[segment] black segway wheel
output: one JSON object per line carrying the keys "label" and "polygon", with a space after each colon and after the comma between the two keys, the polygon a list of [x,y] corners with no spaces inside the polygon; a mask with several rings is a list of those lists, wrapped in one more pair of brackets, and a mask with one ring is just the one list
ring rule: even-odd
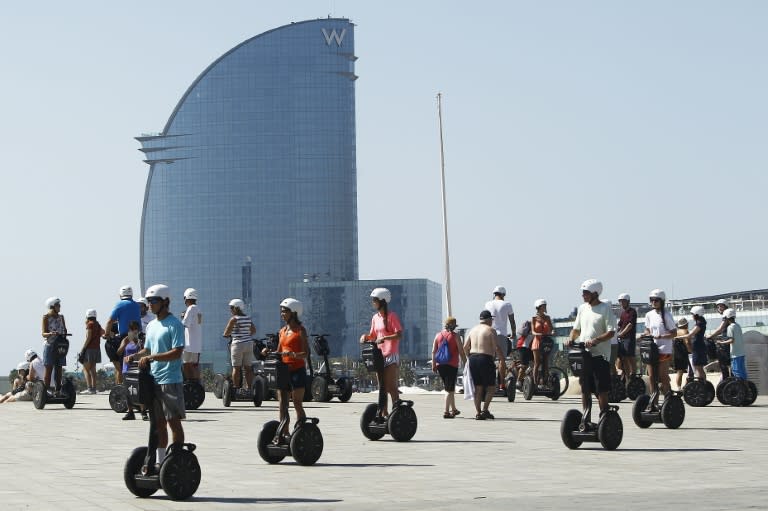
{"label": "black segway wheel", "polygon": [[704,407],[710,404],[711,404],[714,399],[716,394],[716,390],[714,386],[711,382],[707,381],[705,382],[706,394],[706,399]]}
{"label": "black segway wheel", "polygon": [[372,403],[365,408],[360,420],[360,427],[364,436],[370,440],[380,440],[385,434],[385,432],[378,429],[373,430],[369,427],[375,418],[378,412],[378,404]]}
{"label": "black segway wheel", "polygon": [[623,423],[618,413],[614,411],[607,411],[600,420],[598,424],[598,439],[605,450],[614,450],[620,445],[623,438]]}
{"label": "black segway wheel", "polygon": [[261,432],[259,434],[257,442],[257,446],[259,454],[263,460],[270,464],[276,464],[283,460],[285,456],[281,455],[276,455],[270,454],[267,447],[272,443],[274,439],[280,424],[279,421],[273,420],[274,421],[269,421],[263,425]]}
{"label": "black segway wheel", "polygon": [[747,389],[745,383],[735,378],[725,384],[722,390],[723,401],[728,405],[733,406],[741,406],[747,396]]}
{"label": "black segway wheel", "polygon": [[221,397],[223,406],[225,407],[229,407],[232,401],[232,397],[234,389],[230,380],[224,380],[222,388],[222,393]]}
{"label": "black segway wheel", "polygon": [[516,395],[516,378],[507,378],[506,383],[506,395],[509,402],[514,402]]}
{"label": "black segway wheel", "polygon": [[411,406],[397,406],[390,414],[388,421],[388,429],[393,439],[399,442],[408,441],[416,434],[418,422],[416,414]]}
{"label": "black segway wheel", "polygon": [[154,494],[158,490],[154,488],[139,487],[136,483],[135,476],[140,475],[147,453],[147,446],[142,446],[134,449],[124,465],[124,481],[127,488],[131,493],[138,497],[145,498]]}
{"label": "black segway wheel", "polygon": [[66,409],[72,409],[76,402],[76,390],[74,385],[71,380],[72,379],[67,379],[64,383],[62,387],[62,393],[66,396],[63,404]]}
{"label": "black segway wheel", "polygon": [[162,487],[166,494],[173,500],[185,500],[191,497],[195,493],[199,486],[201,479],[201,470],[196,456],[191,452],[181,447],[177,447],[171,451],[160,466],[159,480]]}
{"label": "black segway wheel", "polygon": [[214,377],[213,394],[218,399],[222,399],[222,392],[223,384],[226,378],[221,374],[217,373]]}
{"label": "black segway wheel", "polygon": [[708,387],[704,383],[697,380],[695,380],[686,384],[683,388],[683,397],[686,404],[695,407],[701,407],[706,406],[709,395]]}
{"label": "black segway wheel", "polygon": [[747,391],[744,402],[743,401],[742,406],[749,406],[753,404],[756,399],[758,394],[756,386],[753,382],[748,380],[746,383]]}
{"label": "black segway wheel", "polygon": [[525,400],[531,400],[533,396],[534,392],[534,384],[531,377],[526,376],[523,381],[522,390],[523,396]]}
{"label": "black segway wheel", "polygon": [[40,381],[34,382],[33,393],[33,403],[36,409],[42,409],[45,407],[47,399],[47,392],[44,383]]}
{"label": "black segway wheel", "polygon": [[205,399],[205,389],[198,381],[188,381],[183,384],[185,407],[188,410],[196,410],[201,406]]}
{"label": "black segway wheel", "polygon": [[646,393],[646,387],[645,383],[641,377],[634,375],[629,378],[626,388],[626,394],[629,399],[634,401],[640,396]]}
{"label": "black segway wheel", "polygon": [[661,407],[661,418],[664,425],[670,429],[676,429],[680,427],[684,421],[685,415],[685,406],[683,400],[678,395],[672,394],[668,394],[665,399]]}
{"label": "black segway wheel", "polygon": [[608,394],[608,398],[609,402],[613,403],[617,403],[622,401],[627,398],[627,394],[626,389],[622,380],[620,376],[616,375],[612,375],[611,380],[611,387]]}
{"label": "black segway wheel", "polygon": [[642,414],[646,409],[650,402],[650,396],[647,394],[642,394],[636,398],[635,402],[633,406],[632,413],[633,420],[638,427],[643,428],[647,428],[652,425],[652,421],[643,419]]}
{"label": "black segway wheel", "polygon": [[318,376],[313,379],[311,387],[311,391],[312,395],[314,401],[319,402],[323,402],[330,401],[330,396],[328,390],[328,382],[324,376]]}
{"label": "black segway wheel", "polygon": [[342,377],[338,379],[337,384],[341,391],[338,399],[342,402],[347,402],[351,397],[353,392],[352,385],[352,381],[346,377]]}
{"label": "black segway wheel", "polygon": [[558,400],[561,395],[560,388],[560,380],[557,373],[552,372],[554,373],[550,373],[549,381],[549,385],[552,392],[550,396],[551,400],[555,401]]}
{"label": "black segway wheel", "polygon": [[728,377],[720,381],[716,387],[716,397],[719,402],[724,405],[730,404],[725,400],[723,393],[724,388],[727,384],[736,379],[732,377]]}
{"label": "black segway wheel", "polygon": [[560,431],[562,440],[565,446],[571,449],[576,449],[581,446],[582,441],[574,439],[572,433],[579,428],[582,418],[582,413],[578,410],[572,409],[567,411],[567,412],[561,423]]}
{"label": "black segway wheel", "polygon": [[110,390],[109,397],[109,402],[111,409],[117,413],[123,413],[127,412],[129,407],[128,402],[128,396],[126,388],[122,385],[116,385]]}
{"label": "black segway wheel", "polygon": [[303,397],[303,402],[307,402],[316,401],[313,396],[311,389],[313,388],[314,381],[322,377],[318,376],[313,376],[307,375],[305,382],[305,391]]}
{"label": "black segway wheel", "polygon": [[321,432],[317,425],[310,423],[304,423],[295,429],[291,437],[290,445],[291,453],[298,464],[306,466],[315,464],[319,459],[322,453],[324,444]]}
{"label": "black segway wheel", "polygon": [[261,407],[263,400],[263,392],[264,386],[261,376],[256,376],[253,381],[252,388],[253,401],[254,407]]}

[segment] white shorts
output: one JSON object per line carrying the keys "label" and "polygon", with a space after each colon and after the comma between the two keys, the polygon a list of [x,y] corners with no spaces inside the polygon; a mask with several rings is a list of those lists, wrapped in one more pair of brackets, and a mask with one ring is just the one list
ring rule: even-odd
{"label": "white shorts", "polygon": [[182,354],[182,362],[186,364],[195,364],[195,365],[199,364],[200,353],[190,352],[185,350]]}
{"label": "white shorts", "polygon": [[231,363],[233,367],[238,367],[245,366],[249,368],[253,365],[255,358],[253,352],[253,341],[244,341],[246,342],[232,343],[231,348]]}

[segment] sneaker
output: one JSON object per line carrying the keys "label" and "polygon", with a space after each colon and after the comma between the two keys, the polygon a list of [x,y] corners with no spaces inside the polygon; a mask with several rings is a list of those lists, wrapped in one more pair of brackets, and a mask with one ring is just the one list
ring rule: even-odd
{"label": "sneaker", "polygon": [[476,420],[486,420],[486,417],[481,413],[477,413],[475,417]]}
{"label": "sneaker", "polygon": [[90,389],[86,389],[79,392],[77,393],[80,395],[82,395],[91,394],[91,393]]}
{"label": "sneaker", "polygon": [[98,392],[95,388],[91,388],[93,389],[90,389],[89,393],[94,395],[99,393]]}
{"label": "sneaker", "polygon": [[135,420],[135,415],[133,411],[129,411],[125,416],[123,416],[122,420]]}

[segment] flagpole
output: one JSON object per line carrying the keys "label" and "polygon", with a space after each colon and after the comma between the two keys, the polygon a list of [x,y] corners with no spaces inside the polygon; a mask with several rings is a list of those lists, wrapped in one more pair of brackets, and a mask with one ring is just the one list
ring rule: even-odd
{"label": "flagpole", "polygon": [[450,268],[448,244],[447,213],[445,181],[445,166],[443,136],[442,109],[441,102],[441,93],[437,93],[438,116],[439,124],[440,146],[441,180],[442,212],[444,243],[445,278],[446,300],[448,316],[452,316],[451,290],[450,277]]}

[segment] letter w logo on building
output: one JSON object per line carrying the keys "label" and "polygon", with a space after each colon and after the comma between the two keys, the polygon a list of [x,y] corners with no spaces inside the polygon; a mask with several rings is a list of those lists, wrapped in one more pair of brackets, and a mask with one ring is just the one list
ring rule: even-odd
{"label": "letter w logo on building", "polygon": [[336,41],[337,46],[341,46],[344,37],[347,29],[342,29],[340,34],[333,28],[330,33],[323,27],[322,31],[327,45],[330,46],[332,39]]}

